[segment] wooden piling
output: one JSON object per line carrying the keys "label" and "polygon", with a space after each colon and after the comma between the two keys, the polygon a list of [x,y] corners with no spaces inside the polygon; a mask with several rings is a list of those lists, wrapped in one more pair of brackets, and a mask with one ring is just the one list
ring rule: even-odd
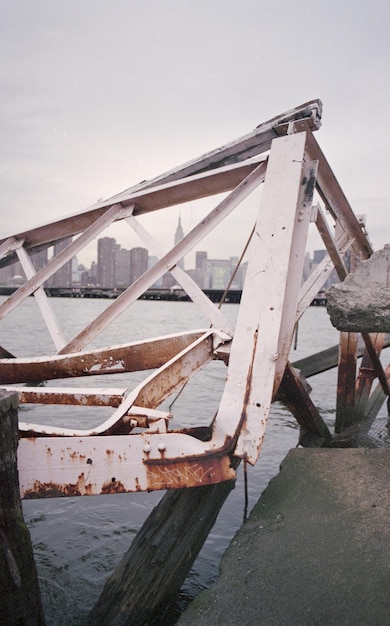
{"label": "wooden piling", "polygon": [[99,599],[89,616],[89,625],[94,626],[140,626],[167,623],[163,615],[170,607],[207,537],[224,502],[234,486],[234,481],[228,481],[219,484],[169,491],[165,494],[160,502],[151,513],[134,539],[129,550],[107,581]]}
{"label": "wooden piling", "polygon": [[24,521],[20,497],[16,455],[18,438],[18,394],[0,389],[0,544],[0,620],[2,625],[9,626],[39,626],[45,624],[30,535]]}

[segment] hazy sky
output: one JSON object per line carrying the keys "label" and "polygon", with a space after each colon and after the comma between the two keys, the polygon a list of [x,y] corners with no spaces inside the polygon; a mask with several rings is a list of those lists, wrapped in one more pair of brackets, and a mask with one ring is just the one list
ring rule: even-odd
{"label": "hazy sky", "polygon": [[[355,211],[367,214],[367,227],[375,250],[390,242],[389,213],[390,115],[390,48],[388,30],[390,11],[389,0],[328,0],[322,3],[299,0],[0,0],[1,83],[0,88],[1,216],[0,237],[82,210],[101,197],[108,197],[144,179],[152,177],[252,130],[257,124],[316,97],[323,101],[323,127],[315,134]],[[239,254],[233,227],[229,236],[214,241],[213,258]],[[171,244],[179,212],[175,211],[173,224],[163,212],[154,218],[165,247]],[[186,232],[197,221],[195,204],[181,210],[183,228]],[[117,237],[126,248],[139,243],[127,241],[127,228],[122,228]]]}

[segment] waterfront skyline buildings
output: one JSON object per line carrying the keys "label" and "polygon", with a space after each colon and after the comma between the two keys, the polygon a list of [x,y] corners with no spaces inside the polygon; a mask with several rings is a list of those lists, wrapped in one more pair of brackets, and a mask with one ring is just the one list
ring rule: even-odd
{"label": "waterfront skyline buildings", "polygon": [[[47,287],[65,288],[83,286],[100,287],[106,289],[125,289],[132,284],[140,277],[157,261],[157,257],[149,255],[149,251],[144,247],[124,248],[112,237],[102,237],[97,240],[96,261],[92,261],[90,268],[78,263],[76,256],[65,263],[46,283]],[[222,290],[228,288],[232,290],[242,290],[245,278],[247,263],[238,264],[239,259],[235,256],[225,259],[210,259],[207,250],[197,250],[195,254],[195,267],[185,271],[201,289],[207,290],[211,289]],[[0,270],[0,284],[4,285],[17,286],[24,283],[26,279],[20,263],[16,263]],[[326,250],[315,250],[312,258],[308,252],[304,262],[304,279],[326,254]],[[152,287],[166,289],[176,289],[180,287],[170,272],[166,272]],[[49,259],[48,249],[30,255],[36,272],[45,266]],[[55,244],[52,249],[52,256],[56,256],[73,241],[70,237]],[[174,245],[178,244],[184,236],[180,215],[174,235]],[[184,258],[176,264],[184,270]],[[335,282],[337,277],[333,276],[331,282]]]}
{"label": "waterfront skyline buildings", "polygon": [[[103,238],[98,240],[97,251],[97,261],[92,261],[90,269],[78,263],[76,257],[69,261],[47,281],[46,286],[50,287],[65,288],[81,286],[88,286],[99,287],[106,289],[125,289],[141,276],[157,261],[157,257],[150,256],[147,249],[139,247],[128,250],[121,247],[114,238]],[[237,267],[238,257],[231,257],[227,259],[217,259],[209,258],[207,251],[196,251],[195,260],[195,268],[184,270],[201,289],[225,289],[229,286],[230,290],[242,290],[247,267],[246,261]],[[16,263],[0,269],[0,284],[6,286],[18,286],[24,283],[26,279],[20,263]],[[306,254],[303,279],[310,273],[327,252],[323,250],[315,250],[313,257],[308,253]],[[170,272],[166,272],[152,287],[166,289],[179,288]],[[47,263],[48,258],[47,250],[31,256],[36,272]],[[338,279],[335,273],[325,286],[326,288]],[[56,248],[56,254],[62,250]]]}

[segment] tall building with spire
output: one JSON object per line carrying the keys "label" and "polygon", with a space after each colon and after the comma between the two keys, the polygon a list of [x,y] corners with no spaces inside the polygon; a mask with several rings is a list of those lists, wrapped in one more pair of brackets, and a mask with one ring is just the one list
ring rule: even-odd
{"label": "tall building with spire", "polygon": [[[179,218],[177,227],[175,233],[174,242],[175,246],[182,240],[184,236],[184,232],[181,223],[181,217],[179,213]],[[177,264],[180,268],[184,270],[184,259],[180,259]]]}
{"label": "tall building with spire", "polygon": [[[175,279],[170,272],[166,272],[162,278],[162,286],[164,289],[168,289],[172,288],[175,284]],[[178,224],[175,232],[174,241],[175,246],[182,240],[184,236],[184,232],[181,223],[181,217],[179,212]],[[176,265],[184,270],[184,259],[180,259]]]}

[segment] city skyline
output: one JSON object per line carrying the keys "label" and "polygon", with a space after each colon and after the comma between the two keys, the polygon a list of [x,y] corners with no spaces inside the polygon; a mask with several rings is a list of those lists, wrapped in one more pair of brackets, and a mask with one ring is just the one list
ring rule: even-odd
{"label": "city skyline", "polygon": [[[150,255],[148,250],[139,246],[128,249],[124,248],[112,237],[101,237],[96,242],[96,256],[89,267],[79,262],[76,256],[64,264],[46,283],[47,287],[62,287],[93,286],[111,289],[123,289],[128,287],[147,271],[157,260],[156,256]],[[207,250],[195,250],[195,266],[189,269],[182,261],[181,266],[201,289],[225,289],[242,290],[245,278],[247,263],[237,256],[216,259],[209,256]],[[0,270],[0,284],[6,286],[20,286],[26,279],[20,263],[16,262]],[[59,254],[73,239],[68,238],[30,256],[36,272],[45,266],[50,258],[49,251],[52,247],[53,256]],[[317,249],[311,253],[307,250],[303,272],[304,280],[327,253],[325,249]],[[171,272],[167,272],[151,286],[155,288],[171,289],[177,286]],[[180,215],[174,238],[176,244],[183,236]],[[335,273],[326,286],[338,280]]]}

